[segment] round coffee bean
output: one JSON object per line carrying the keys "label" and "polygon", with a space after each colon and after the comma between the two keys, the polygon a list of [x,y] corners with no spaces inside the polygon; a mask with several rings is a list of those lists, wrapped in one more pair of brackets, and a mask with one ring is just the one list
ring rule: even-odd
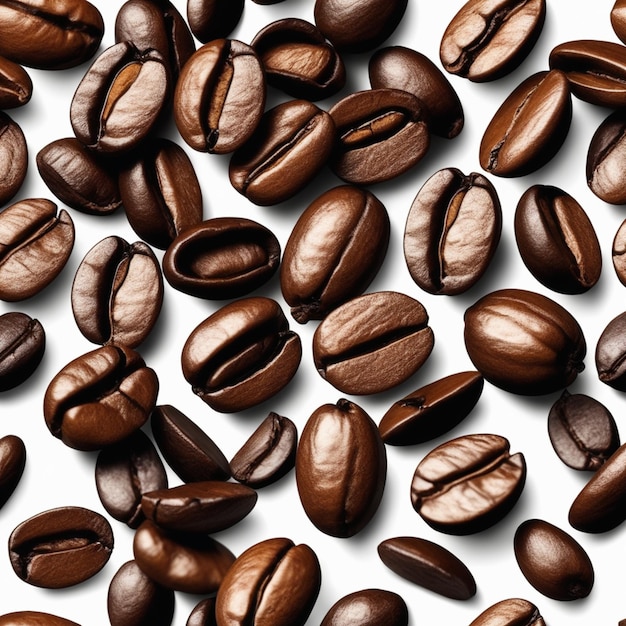
{"label": "round coffee bean", "polygon": [[24,68],[20,65],[0,56],[0,108],[4,110],[19,107],[24,105],[30,101],[32,94],[33,86],[31,78]]}
{"label": "round coffee bean", "polygon": [[624,43],[626,43],[626,2],[623,0],[616,0],[610,12],[610,20],[614,31],[618,38]]}
{"label": "round coffee bean", "polygon": [[200,42],[206,43],[212,40],[228,37],[240,21],[244,10],[244,0],[187,0],[187,17],[190,30]]}
{"label": "round coffee bean", "polygon": [[601,333],[596,346],[595,357],[596,367],[599,379],[606,384],[621,391],[626,390],[626,360],[624,356],[626,352],[626,312],[618,315],[609,322]]}
{"label": "round coffee bean", "polygon": [[366,589],[348,594],[337,601],[329,610],[321,623],[321,626],[408,626],[409,621],[407,605],[401,596],[393,592],[377,589]]}
{"label": "round coffee bean", "polygon": [[0,616],[0,626],[81,626],[70,620],[47,613],[35,611],[19,611],[6,614]]}
{"label": "round coffee bean", "polygon": [[15,435],[7,435],[0,438],[0,510],[8,500],[18,485],[23,473],[26,462],[26,448],[22,439]]}
{"label": "round coffee bean", "polygon": [[20,125],[4,112],[0,110],[0,204],[4,204],[13,198],[21,187],[27,174],[28,164],[28,150],[26,140]]}
{"label": "round coffee bean", "polygon": [[0,391],[5,391],[16,387],[21,384],[31,376],[42,360],[45,350],[46,338],[44,329],[39,320],[33,319],[27,314],[19,312],[10,312],[0,315]]}
{"label": "round coffee bean", "polygon": [[471,622],[470,626],[546,626],[545,623],[536,606],[529,601],[519,598],[511,598],[496,603],[492,605],[484,611],[475,619]]}

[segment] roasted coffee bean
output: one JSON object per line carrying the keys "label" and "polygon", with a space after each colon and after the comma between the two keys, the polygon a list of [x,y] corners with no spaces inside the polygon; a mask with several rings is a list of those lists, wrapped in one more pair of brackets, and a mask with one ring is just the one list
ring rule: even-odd
{"label": "roasted coffee bean", "polygon": [[418,163],[425,155],[430,145],[430,135],[427,123],[427,112],[419,99],[408,92],[396,89],[371,89],[350,94],[335,104],[329,111],[336,128],[336,145],[329,165],[337,176],[346,182],[365,185],[383,182],[399,176]]}
{"label": "roasted coffee bean", "polygon": [[533,185],[522,195],[515,211],[514,228],[517,245],[524,264],[536,279],[548,288],[560,293],[576,294],[585,292],[596,284],[600,276],[602,265],[601,249],[593,225],[584,210],[574,198],[560,188],[544,185]]}
{"label": "roasted coffee bean", "polygon": [[509,440],[498,435],[487,434],[463,435],[441,444],[427,454],[417,465],[411,485],[411,499],[413,507],[427,524],[438,531],[458,535],[464,535],[482,531],[496,523],[510,511],[521,495],[526,480],[526,465],[523,453],[510,454]]}
{"label": "roasted coffee bean", "polygon": [[300,337],[289,328],[287,319],[276,301],[265,297],[250,297],[237,300],[222,307],[202,322],[192,331],[183,347],[181,358],[182,369],[185,379],[191,384],[193,392],[214,410],[227,413],[241,411],[267,400],[285,387],[295,374],[300,363],[302,352]]}
{"label": "roasted coffee bean", "polygon": [[377,589],[367,589],[346,595],[336,602],[329,610],[321,623],[321,626],[408,626],[408,609],[405,601],[397,594],[389,591]]}
{"label": "roasted coffee bean", "polygon": [[610,12],[610,20],[614,31],[618,38],[624,43],[626,43],[626,2],[623,0],[616,0]]}
{"label": "roasted coffee bean", "polygon": [[350,537],[361,531],[370,521],[378,509],[384,490],[387,468],[386,451],[376,426],[371,418],[361,407],[345,399],[340,399],[335,405],[325,404],[316,409],[309,418],[302,432],[296,455],[296,482],[301,502],[305,512],[313,524],[324,533],[337,537]]}
{"label": "roasted coffee bean", "polygon": [[408,379],[425,363],[434,345],[434,334],[428,323],[428,315],[422,304],[407,295],[392,291],[370,293],[351,299],[327,315],[317,328],[313,337],[313,359],[319,374],[336,388],[345,393],[360,395],[377,393],[391,388]]}
{"label": "roasted coffee bean", "polygon": [[390,234],[390,221],[386,208],[375,195],[368,191],[355,186],[343,185],[324,192],[311,203],[298,219],[287,241],[280,270],[281,291],[286,301],[291,307],[291,315],[300,323],[305,323],[312,319],[323,319],[328,312],[350,299],[363,293],[377,274],[386,256]]}
{"label": "roasted coffee bean", "polygon": [[466,310],[464,317],[465,322],[464,337],[467,352],[475,367],[489,382],[510,392],[525,395],[539,395],[553,392],[569,386],[584,368],[583,360],[586,354],[586,342],[581,327],[568,311],[555,301],[535,292],[516,289],[504,289],[488,293]]}
{"label": "roasted coffee bean", "polygon": [[244,0],[187,0],[187,17],[189,25],[191,31],[200,42],[206,43],[212,40],[228,37],[240,21],[244,10]]}
{"label": "roasted coffee bean", "polygon": [[168,464],[183,482],[226,480],[232,475],[227,459],[212,439],[194,422],[179,410],[170,405],[160,405],[155,408],[150,418],[152,433],[156,443]]}
{"label": "roasted coffee bean", "polygon": [[26,448],[22,439],[15,435],[7,435],[0,438],[0,510],[15,490],[22,476],[25,467],[26,459]]}
{"label": "roasted coffee bean", "polygon": [[414,537],[398,537],[387,539],[378,545],[378,555],[386,566],[400,576],[413,583],[449,598],[461,600],[467,600],[476,594],[476,585],[473,575],[461,560],[444,547],[425,539]]}
{"label": "roasted coffee bean", "polygon": [[464,77],[475,82],[483,82],[497,79],[513,71],[528,55],[537,41],[543,29],[546,11],[546,0],[470,0],[461,7],[452,19],[444,32],[440,46],[440,58],[444,68],[450,73]]}
{"label": "roasted coffee bean", "polygon": [[0,110],[0,204],[4,204],[13,198],[21,187],[26,175],[28,167],[28,150],[24,134],[20,126],[8,115]]}
{"label": "roasted coffee bean", "polygon": [[143,431],[137,430],[127,438],[101,450],[97,457],[95,467],[95,482],[100,501],[106,510],[113,518],[126,524],[131,528],[137,528],[145,518],[141,506],[142,493],[167,488],[168,480],[165,468],[152,442]]}
{"label": "roasted coffee bean", "polygon": [[19,107],[24,105],[30,101],[32,95],[33,85],[30,76],[22,66],[13,62],[6,58],[0,56],[0,109],[7,109]]}
{"label": "roasted coffee bean", "polygon": [[484,611],[475,619],[471,622],[470,626],[546,626],[542,616],[541,616],[537,607],[529,601],[519,598],[511,598],[496,603],[492,605]]}
{"label": "roasted coffee bean", "polygon": [[385,444],[402,446],[421,443],[435,438],[449,431],[461,422],[473,409],[482,393],[484,382],[482,375],[475,371],[467,371],[447,376],[418,389],[394,403],[383,416],[379,424],[379,431]]}
{"label": "roasted coffee bean", "polygon": [[571,394],[566,389],[551,407],[548,416],[548,434],[553,447],[558,457],[569,467],[579,470],[597,471],[621,444],[616,423],[612,415],[604,405],[593,398],[583,394]]}
{"label": "roasted coffee bean", "polygon": [[554,600],[569,601],[587,597],[592,589],[594,581],[594,570],[591,562],[583,547],[572,537],[560,528],[546,521],[538,519],[528,519],[516,529],[514,540],[514,549],[515,557],[522,573],[533,587],[542,594]]}
{"label": "roasted coffee bean", "polygon": [[161,529],[149,520],[145,520],[136,531],[133,540],[133,553],[138,566],[153,581],[169,589],[196,594],[212,594],[220,587],[225,575],[235,560],[235,555],[221,543],[205,534],[173,533]]}
{"label": "roasted coffee bean", "polygon": [[70,620],[47,613],[35,611],[19,611],[6,614],[0,616],[0,626],[81,626]]}
{"label": "roasted coffee bean", "polygon": [[218,626],[243,626],[249,624],[271,624],[275,626],[304,626],[319,593],[321,582],[320,564],[316,555],[310,547],[305,544],[296,545],[288,538],[276,538],[262,541],[245,550],[230,568],[218,590],[216,601],[216,616]]}
{"label": "roasted coffee bean", "polygon": [[63,209],[57,213],[57,205],[46,199],[34,198],[19,201],[2,210],[0,214],[0,291],[0,299],[11,302],[27,299],[38,293],[54,280],[64,267],[71,253],[74,243],[74,224],[68,212]]}
{"label": "roasted coffee bean", "polygon": [[474,285],[485,272],[499,244],[502,227],[502,210],[497,192],[488,179],[477,173],[466,175],[456,168],[445,168],[432,175],[420,189],[410,208],[405,227],[404,238],[404,256],[411,276],[417,285],[429,293],[453,295],[464,292]]}
{"label": "roasted coffee bean", "polygon": [[45,70],[57,70],[77,66],[92,57],[98,49],[104,33],[104,25],[102,15],[93,4],[85,0],[65,0],[43,3],[39,0],[3,1],[0,10],[0,31],[4,32],[0,45],[0,54],[17,63]]}
{"label": "roasted coffee bean", "polygon": [[319,29],[311,23],[299,18],[284,18],[268,25],[256,34],[251,43],[261,61],[269,84],[296,98],[301,98],[314,101],[332,96],[345,85],[346,78],[345,67],[341,58],[332,45],[328,43]]}
{"label": "roasted coffee bean", "polygon": [[35,515],[20,523],[12,532],[8,540],[10,561],[15,572],[20,579],[32,585],[51,589],[63,588],[78,584],[93,576],[103,568],[110,558],[114,542],[112,530],[108,521],[100,513],[81,507],[68,506],[47,510]]}
{"label": "roasted coffee bean", "polygon": [[626,286],[626,220],[624,220],[618,229],[615,235],[612,246],[612,259],[614,268],[619,281]]}
{"label": "roasted coffee bean", "polygon": [[561,147],[569,131],[572,115],[572,106],[569,83],[565,74],[558,70],[539,72],[524,80],[510,95],[496,112],[486,129],[480,144],[479,157],[481,167],[494,175],[505,177],[518,177],[534,172],[553,158]]}
{"label": "roasted coffee bean", "polygon": [[156,139],[145,146],[132,162],[121,170],[119,176],[119,189],[129,223],[138,236],[147,243],[160,249],[166,249],[179,233],[200,223],[203,215],[202,193],[193,164],[183,149],[175,143],[167,139]]}
{"label": "roasted coffee bean", "polygon": [[229,179],[234,188],[255,204],[263,206],[277,204],[290,198],[303,189],[320,171],[326,164],[330,156],[335,138],[335,127],[332,119],[327,112],[304,100],[291,100],[276,106],[265,113],[253,135],[232,157],[229,166]]}
{"label": "roasted coffee bean", "polygon": [[231,299],[246,295],[265,284],[277,272],[280,262],[280,244],[276,236],[267,227],[250,219],[233,217],[217,217],[204,221],[181,232],[168,247],[162,262],[164,275],[170,285],[181,292],[205,299]]}
{"label": "roasted coffee bean", "polygon": [[38,366],[42,359],[45,351],[46,338],[44,329],[39,320],[33,319],[27,314],[19,312],[10,312],[0,315],[0,391],[5,391],[19,385],[31,376]]}
{"label": "roasted coffee bean", "polygon": [[124,346],[107,345],[84,354],[71,361],[56,374],[46,389],[43,410],[45,421],[51,433],[70,447],[81,450],[96,450],[123,440],[141,427],[146,421],[155,405],[159,385],[155,372],[147,366],[138,353]]}
{"label": "roasted coffee bean", "polygon": [[612,319],[601,333],[596,346],[595,357],[596,367],[599,379],[606,384],[621,391],[626,391],[626,361],[625,357],[626,351],[626,311]]}
{"label": "roasted coffee bean", "polygon": [[130,150],[140,144],[154,128],[164,107],[169,86],[167,60],[153,48],[142,54],[131,42],[121,42],[108,48],[100,54],[85,74],[75,92],[70,105],[70,119],[74,135],[88,148],[105,153],[116,153]]}
{"label": "roasted coffee bean", "polygon": [[107,599],[107,612],[111,626],[137,626],[141,624],[150,624],[154,626],[170,626],[174,615],[175,601],[174,591],[166,588],[150,579],[138,566],[134,560],[126,562],[120,567],[111,580],[108,590]]}
{"label": "roasted coffee bean", "polygon": [[248,45],[237,40],[217,39],[206,43],[194,53],[186,64],[177,82],[174,97],[174,119],[180,134],[187,144],[197,151],[221,154],[233,152],[248,140],[258,125],[264,110],[266,91],[264,73],[256,52]]}
{"label": "roasted coffee bean", "polygon": [[71,289],[71,302],[73,315],[80,331],[90,341],[97,344],[122,344],[130,348],[137,347],[147,338],[157,321],[161,309],[163,297],[163,280],[158,260],[150,247],[141,241],[130,244],[119,236],[109,236],[99,242],[88,251],[77,269]]}
{"label": "roasted coffee bean", "polygon": [[186,623],[186,626],[217,626],[217,623],[215,615],[215,597],[211,597],[202,600],[193,608]]}
{"label": "roasted coffee bean", "polygon": [[264,487],[277,481],[295,466],[298,433],[295,425],[289,418],[270,412],[239,450],[235,454],[230,462],[233,478],[243,484],[256,489]]}

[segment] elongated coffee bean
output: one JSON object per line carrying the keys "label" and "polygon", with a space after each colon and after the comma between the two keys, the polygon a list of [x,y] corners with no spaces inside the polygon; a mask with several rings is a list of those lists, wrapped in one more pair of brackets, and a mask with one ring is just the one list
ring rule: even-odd
{"label": "elongated coffee bean", "polygon": [[5,391],[13,388],[21,384],[31,376],[42,360],[45,350],[46,338],[44,329],[40,322],[21,312],[10,312],[0,315],[0,391]]}
{"label": "elongated coffee bean", "polygon": [[322,621],[320,626],[408,626],[408,609],[405,601],[397,593],[379,589],[367,589],[351,593],[341,598],[331,607]]}
{"label": "elongated coffee bean", "polygon": [[609,322],[601,333],[596,346],[595,357],[596,367],[599,379],[606,384],[621,391],[626,390],[626,361],[624,357],[626,353],[626,312],[618,315]]}
{"label": "elongated coffee bean", "polygon": [[30,99],[32,95],[33,86],[31,78],[24,68],[20,65],[0,56],[0,108],[4,110],[25,105]]}
{"label": "elongated coffee bean", "polygon": [[490,606],[471,622],[470,626],[546,626],[544,620],[536,606],[527,600],[519,598],[512,598],[500,601]]}
{"label": "elongated coffee bean", "polygon": [[6,113],[0,110],[0,204],[4,204],[10,200],[16,195],[25,179],[28,167],[28,151],[25,136],[20,126]]}
{"label": "elongated coffee bean", "polygon": [[75,622],[55,615],[36,611],[19,611],[15,612],[9,613],[0,616],[0,626],[81,626]]}
{"label": "elongated coffee bean", "polygon": [[25,444],[21,438],[15,435],[7,435],[0,438],[0,509],[6,503],[16,488],[22,476],[25,466],[27,457]]}

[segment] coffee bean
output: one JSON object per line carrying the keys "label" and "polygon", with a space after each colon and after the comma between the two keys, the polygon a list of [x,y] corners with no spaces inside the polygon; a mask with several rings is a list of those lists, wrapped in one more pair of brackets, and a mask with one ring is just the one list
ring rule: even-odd
{"label": "coffee bean", "polygon": [[320,626],[408,626],[409,621],[407,605],[403,598],[397,594],[389,591],[377,589],[366,589],[345,595],[331,607],[322,621]]}
{"label": "coffee bean", "polygon": [[594,581],[594,572],[592,564],[587,554],[581,545],[567,533],[549,522],[538,519],[529,519],[519,525],[515,533],[514,542],[515,557],[522,573],[533,587],[542,594],[554,600],[569,601],[587,597],[592,589]]}
{"label": "coffee bean", "polygon": [[586,344],[582,329],[569,312],[555,301],[535,292],[516,289],[504,289],[488,293],[466,310],[464,336],[467,352],[475,367],[489,382],[510,392],[526,395],[538,395],[550,393],[569,386],[584,367],[583,359],[586,353]]}
{"label": "coffee bean", "polygon": [[615,235],[612,246],[612,258],[614,269],[618,278],[622,284],[626,286],[626,220],[624,220],[618,229]]}
{"label": "coffee bean", "polygon": [[404,256],[411,276],[418,286],[430,293],[451,295],[461,293],[472,287],[485,272],[494,255],[500,240],[502,225],[502,210],[497,192],[488,179],[477,173],[466,175],[456,168],[445,168],[432,175],[420,189],[410,208],[405,227],[404,238]]}
{"label": "coffee bean", "polygon": [[13,62],[6,58],[0,56],[0,109],[5,109],[16,108],[24,105],[30,101],[32,95],[33,85],[30,76],[22,66]]}
{"label": "coffee bean", "polygon": [[610,13],[610,18],[611,24],[616,35],[622,42],[626,43],[626,2],[623,0],[615,0],[615,1]]}
{"label": "coffee bean", "polygon": [[26,460],[26,448],[22,439],[15,435],[7,435],[0,438],[0,509],[3,507],[17,487],[24,471]]}
{"label": "coffee bean", "polygon": [[215,615],[215,597],[211,597],[202,600],[193,608],[186,623],[186,626],[217,626],[217,623]]}
{"label": "coffee bean", "polygon": [[375,424],[371,418],[361,407],[345,399],[340,399],[335,405],[325,404],[316,409],[308,419],[301,435],[296,456],[296,482],[302,506],[312,523],[323,532],[334,537],[350,537],[361,531],[370,521],[378,509],[384,490],[387,468],[386,451]]}
{"label": "coffee bean", "polygon": [[377,393],[391,388],[408,379],[425,363],[434,345],[434,334],[428,323],[428,315],[423,305],[416,300],[402,293],[391,291],[370,293],[351,299],[327,315],[315,331],[313,338],[313,358],[319,374],[336,388],[345,393],[360,395]]}
{"label": "coffee bean", "polygon": [[0,626],[81,626],[75,622],[47,613],[35,611],[19,611],[6,614],[0,616]]}
{"label": "coffee bean", "polygon": [[375,195],[368,191],[355,186],[343,185],[326,191],[316,198],[299,217],[287,241],[280,270],[281,291],[286,301],[291,307],[291,315],[300,323],[305,323],[312,319],[323,319],[327,313],[346,301],[363,293],[377,274],[386,256],[390,233],[390,222],[386,208]]}
{"label": "coffee bean", "polygon": [[35,586],[53,589],[69,587],[80,583],[90,578],[100,571],[109,560],[113,547],[113,534],[109,522],[99,513],[85,508],[73,506],[65,506],[44,511],[35,515],[20,523],[12,532],[9,538],[9,557],[14,571],[21,580]]}
{"label": "coffee bean", "polygon": [[215,39],[227,38],[240,21],[244,8],[244,0],[187,0],[187,17],[191,31],[200,42],[205,43]]}
{"label": "coffee bean", "polygon": [[9,312],[0,315],[0,391],[5,391],[13,388],[21,384],[31,376],[38,366],[42,359],[45,351],[46,338],[44,329],[39,320],[33,319],[27,314],[19,312]]}
{"label": "coffee bean", "polygon": [[461,560],[444,547],[425,539],[414,537],[396,537],[385,540],[378,545],[378,555],[387,567],[403,578],[415,584],[446,597],[459,600],[467,600],[476,594],[476,585],[473,575]]}
{"label": "coffee bean", "polygon": [[10,200],[16,195],[25,179],[28,167],[28,151],[24,134],[19,124],[4,112],[0,110],[0,204],[4,204]]}
{"label": "coffee bean", "polygon": [[492,605],[484,611],[475,619],[471,622],[470,626],[545,626],[545,622],[538,609],[535,605],[528,601],[520,598],[513,598],[500,601]]}
{"label": "coffee bean", "polygon": [[621,391],[626,390],[626,361],[624,357],[626,350],[626,312],[618,315],[609,322],[601,333],[596,346],[595,361],[599,379],[606,384]]}

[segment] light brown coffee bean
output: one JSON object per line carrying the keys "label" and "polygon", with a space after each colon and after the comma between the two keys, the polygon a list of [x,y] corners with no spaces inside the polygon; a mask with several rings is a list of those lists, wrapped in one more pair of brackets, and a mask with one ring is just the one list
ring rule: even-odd
{"label": "light brown coffee bean", "polygon": [[47,613],[36,611],[18,611],[16,612],[8,613],[0,616],[0,626],[80,626],[79,624],[64,618]]}
{"label": "light brown coffee bean", "polygon": [[24,105],[31,100],[33,86],[31,78],[24,68],[20,65],[0,56],[0,109],[7,109],[19,107]]}
{"label": "light brown coffee bean", "polygon": [[615,235],[612,246],[612,258],[614,269],[619,280],[622,284],[626,286],[626,220],[624,220],[618,229]]}
{"label": "light brown coffee bean", "polygon": [[538,609],[535,605],[528,601],[520,598],[513,598],[503,600],[492,605],[471,622],[470,626],[546,626],[545,622]]}

